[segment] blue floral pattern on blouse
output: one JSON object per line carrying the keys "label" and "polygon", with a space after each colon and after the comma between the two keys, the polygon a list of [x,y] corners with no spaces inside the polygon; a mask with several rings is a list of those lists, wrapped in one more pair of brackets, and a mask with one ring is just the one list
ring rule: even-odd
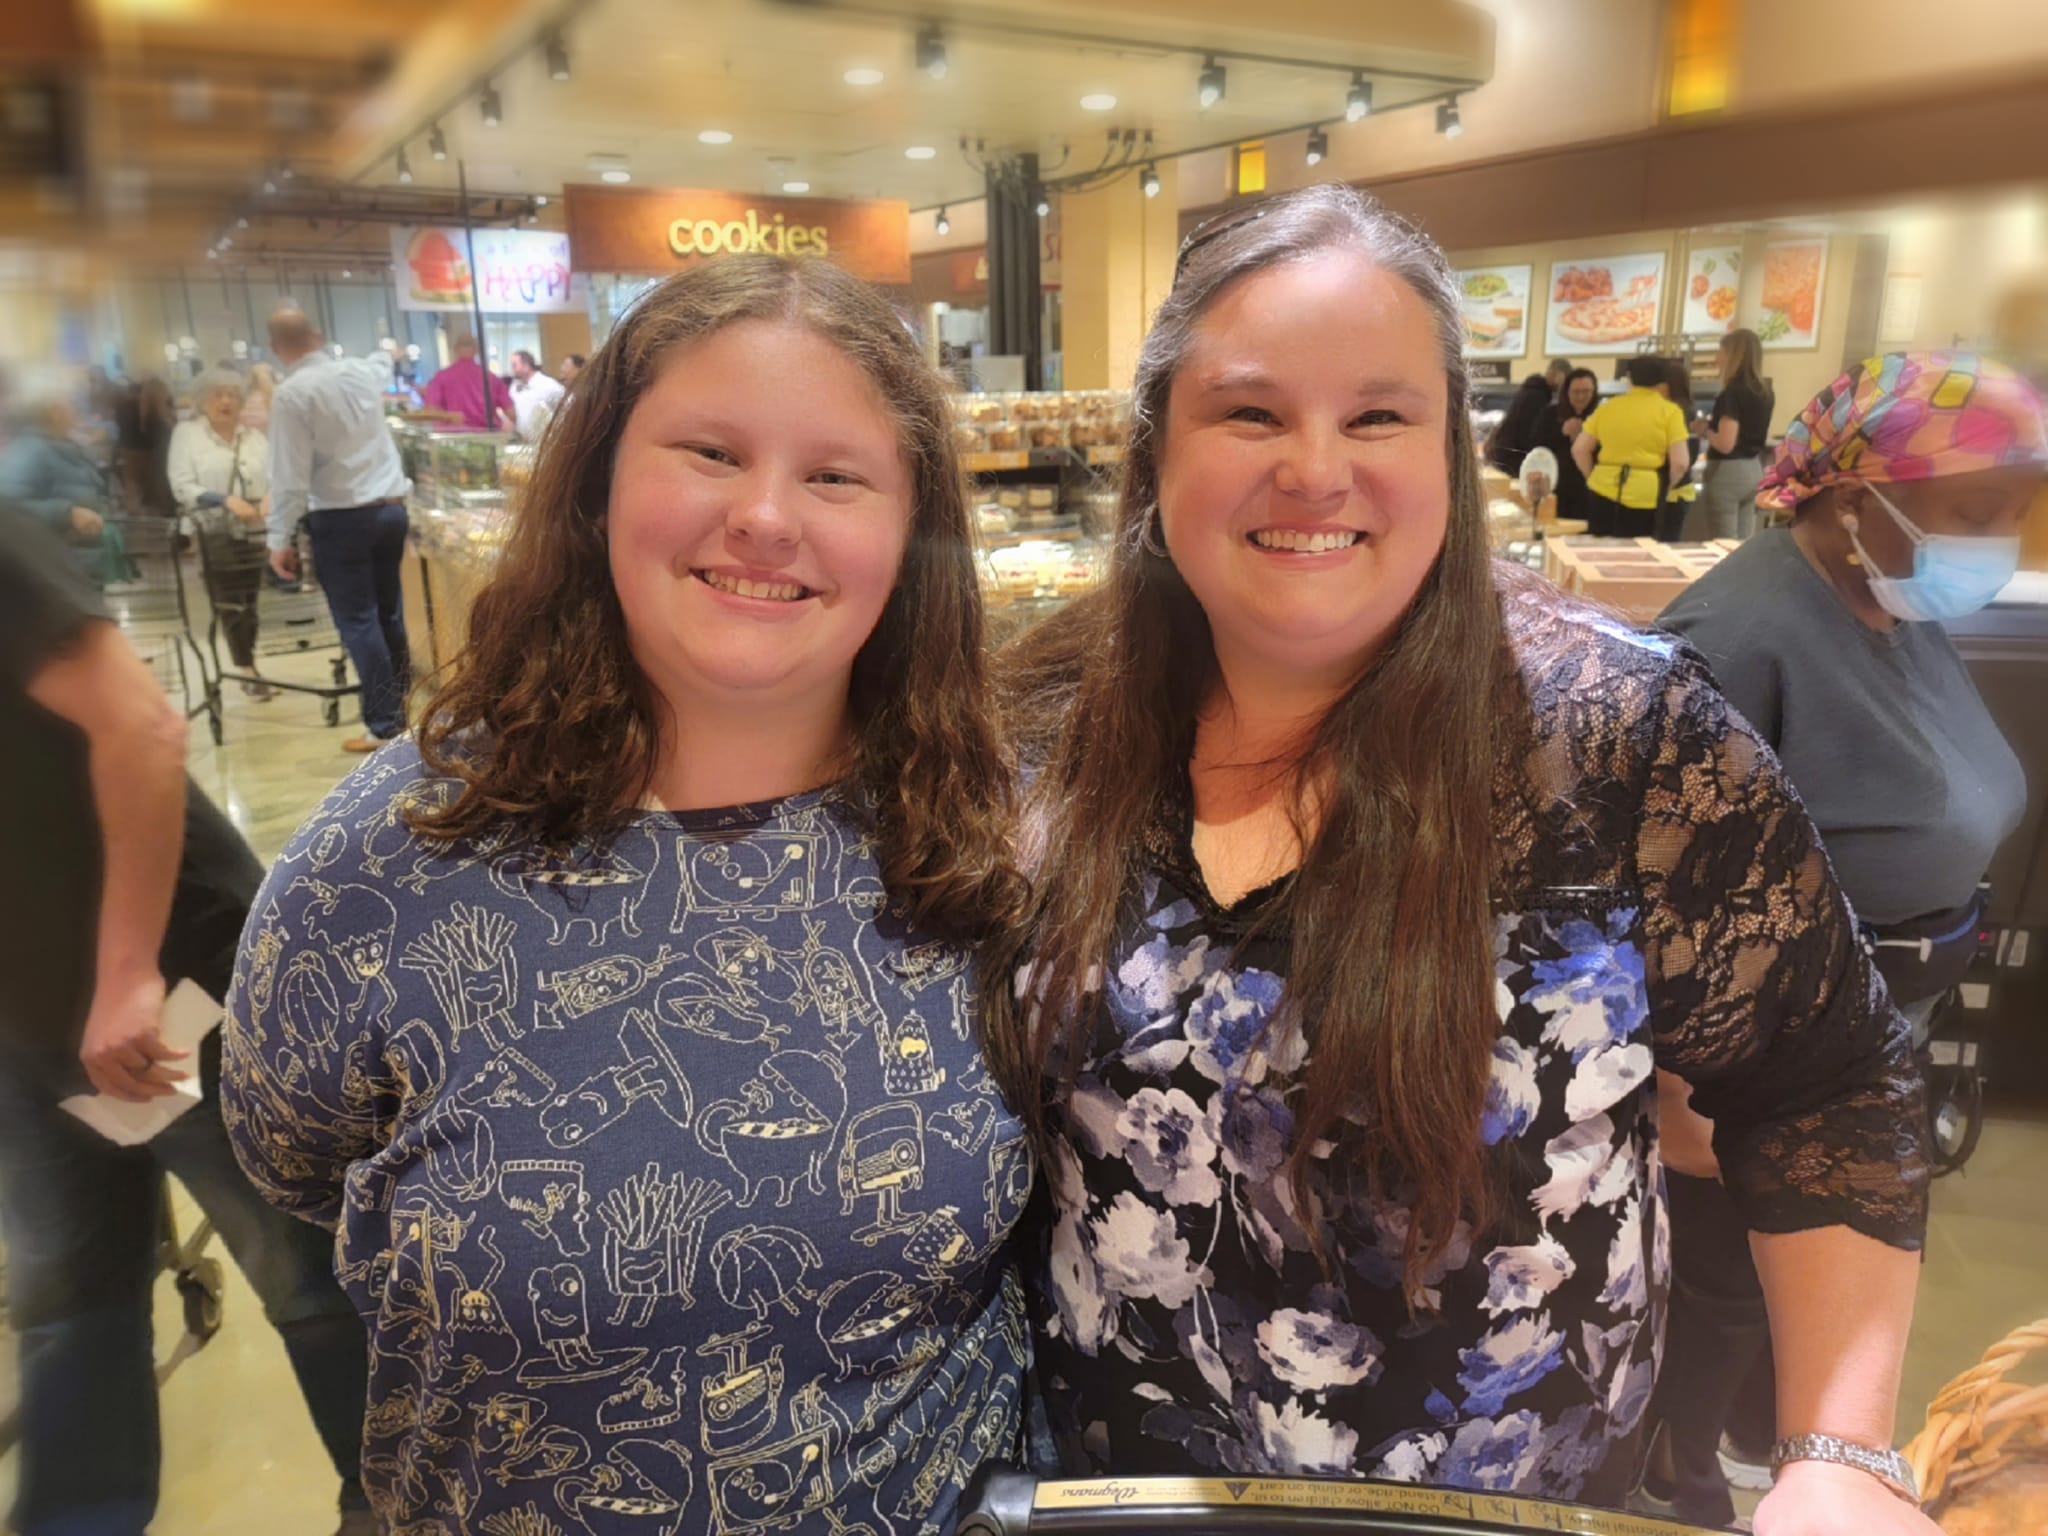
{"label": "blue floral pattern on blouse", "polygon": [[1507,1212],[1483,1233],[1462,1222],[1413,1311],[1402,1289],[1402,1257],[1411,1214],[1400,1189],[1376,1202],[1354,1161],[1319,1143],[1310,1182],[1332,1251],[1328,1274],[1317,1262],[1284,1175],[1310,1049],[1299,1029],[1271,1028],[1289,963],[1285,880],[1227,910],[1210,899],[1193,860],[1186,803],[1167,808],[1104,978],[1105,1016],[1056,1111],[1036,1323],[1039,1371],[1069,1472],[1342,1475],[1615,1502],[1656,1375],[1669,1271],[1669,1236],[1655,1126],[1657,1068],[1687,1077],[1716,1127],[1723,1170],[1760,1230],[1846,1223],[1899,1246],[1916,1247],[1925,1216],[1914,1079],[1896,1016],[1870,972],[1811,829],[1773,761],[1683,651],[1606,626],[1582,625],[1570,668],[1532,666],[1532,715],[1570,744],[1578,779],[1567,787],[1511,767],[1496,786],[1503,863],[1494,921],[1499,1032],[1478,1132],[1504,1170]]}

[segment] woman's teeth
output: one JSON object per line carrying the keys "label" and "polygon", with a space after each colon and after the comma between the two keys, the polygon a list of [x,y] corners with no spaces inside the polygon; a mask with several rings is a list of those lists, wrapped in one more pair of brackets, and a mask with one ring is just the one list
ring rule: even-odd
{"label": "woman's teeth", "polygon": [[699,578],[714,589],[748,598],[775,601],[796,601],[808,595],[808,589],[798,584],[775,582],[761,582],[710,571],[699,571]]}
{"label": "woman's teeth", "polygon": [[1251,534],[1251,541],[1262,548],[1309,553],[1321,553],[1350,547],[1364,537],[1360,532],[1344,530],[1328,532],[1309,533],[1286,530],[1264,530]]}

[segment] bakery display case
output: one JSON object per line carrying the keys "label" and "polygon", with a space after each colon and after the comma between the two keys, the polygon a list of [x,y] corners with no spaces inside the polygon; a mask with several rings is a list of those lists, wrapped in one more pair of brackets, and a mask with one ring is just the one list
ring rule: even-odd
{"label": "bakery display case", "polygon": [[1110,390],[966,395],[956,399],[956,439],[970,483],[991,641],[998,644],[1099,583],[1105,570],[1119,474],[1130,417],[1130,395]]}

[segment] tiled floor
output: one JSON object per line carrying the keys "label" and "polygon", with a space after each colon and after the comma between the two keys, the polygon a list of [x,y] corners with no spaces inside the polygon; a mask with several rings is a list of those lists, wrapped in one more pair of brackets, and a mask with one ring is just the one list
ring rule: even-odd
{"label": "tiled floor", "polygon": [[[175,1361],[163,1385],[166,1480],[156,1536],[320,1536],[333,1529],[333,1478],[296,1391],[284,1354],[247,1286],[230,1270],[224,1330],[203,1350]],[[1991,1125],[1967,1174],[1938,1184],[1921,1302],[1908,1357],[1899,1419],[1902,1439],[1921,1424],[1928,1397],[2003,1332],[2048,1310],[2048,1121],[2003,1119]],[[273,858],[323,793],[357,761],[341,754],[338,743],[358,727],[325,728],[316,699],[290,695],[259,705],[232,693],[227,701],[227,740],[217,749],[201,723],[194,730],[190,765],[196,779],[229,813],[264,859]],[[161,1354],[170,1359],[183,1325],[174,1289],[162,1283],[157,1311]],[[0,1509],[12,1498],[12,1457],[0,1460]]]}

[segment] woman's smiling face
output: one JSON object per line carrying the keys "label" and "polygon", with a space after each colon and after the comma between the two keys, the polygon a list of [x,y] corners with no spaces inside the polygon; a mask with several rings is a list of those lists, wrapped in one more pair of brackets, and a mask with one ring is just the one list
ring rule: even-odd
{"label": "woman's smiling face", "polygon": [[1409,285],[1353,250],[1330,249],[1249,275],[1226,290],[1200,319],[1169,396],[1161,454],[1159,501],[1165,540],[1173,561],[1206,613],[1220,658],[1288,668],[1342,685],[1355,677],[1389,637],[1422,587],[1444,546],[1449,521],[1448,382],[1433,312]]}

